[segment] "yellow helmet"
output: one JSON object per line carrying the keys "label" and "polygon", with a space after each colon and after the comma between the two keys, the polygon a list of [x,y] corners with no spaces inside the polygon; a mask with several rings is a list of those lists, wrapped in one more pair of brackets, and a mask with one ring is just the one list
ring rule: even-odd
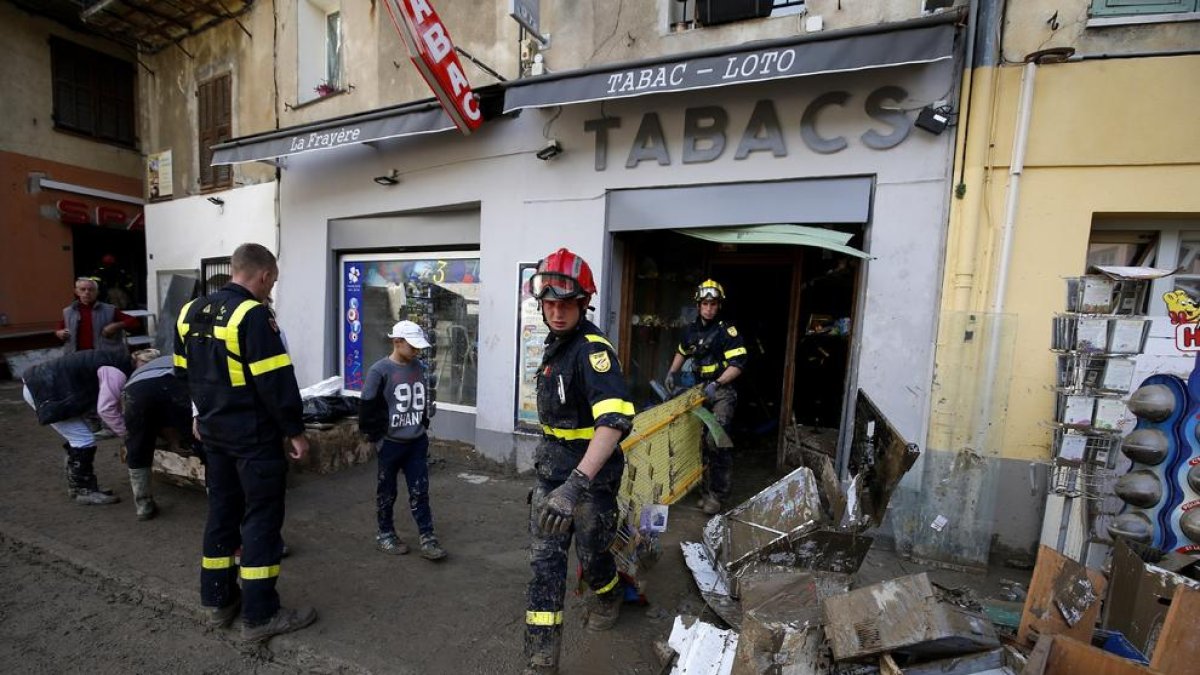
{"label": "yellow helmet", "polygon": [[712,279],[705,279],[697,288],[693,299],[698,303],[704,300],[712,300],[723,301],[725,298],[725,293],[723,287],[716,281]]}

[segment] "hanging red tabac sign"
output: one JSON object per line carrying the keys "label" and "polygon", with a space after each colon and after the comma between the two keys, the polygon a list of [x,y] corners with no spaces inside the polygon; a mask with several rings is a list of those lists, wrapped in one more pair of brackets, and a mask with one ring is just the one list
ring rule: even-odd
{"label": "hanging red tabac sign", "polygon": [[481,125],[482,119],[478,101],[466,77],[447,29],[427,0],[385,0],[385,4],[397,30],[407,46],[412,61],[436,96],[447,114],[463,134],[469,134]]}

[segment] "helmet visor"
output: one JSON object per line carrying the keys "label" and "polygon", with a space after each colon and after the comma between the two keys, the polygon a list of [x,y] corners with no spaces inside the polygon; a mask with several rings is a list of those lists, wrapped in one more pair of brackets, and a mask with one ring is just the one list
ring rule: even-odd
{"label": "helmet visor", "polygon": [[706,286],[697,290],[696,295],[696,301],[711,300],[721,300],[721,294],[718,288],[710,286]]}
{"label": "helmet visor", "polygon": [[548,272],[542,272],[533,275],[530,282],[533,296],[539,300],[547,299],[562,300],[583,297],[587,295],[578,281],[574,278],[564,274]]}

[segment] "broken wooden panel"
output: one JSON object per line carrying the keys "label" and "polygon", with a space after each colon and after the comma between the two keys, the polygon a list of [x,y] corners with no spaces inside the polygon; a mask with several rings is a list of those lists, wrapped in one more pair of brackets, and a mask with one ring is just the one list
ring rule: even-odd
{"label": "broken wooden panel", "polygon": [[813,675],[833,672],[833,659],[823,631],[824,615],[820,603],[822,599],[846,592],[849,586],[849,576],[804,572],[786,569],[750,573],[742,579],[742,602],[744,616],[732,675]]}
{"label": "broken wooden panel", "polygon": [[1148,565],[1122,540],[1118,539],[1114,547],[1110,586],[1105,611],[1104,628],[1122,632],[1130,642],[1145,655],[1156,654],[1156,641],[1160,634],[1177,589],[1182,586],[1200,590],[1200,583],[1153,565]]}
{"label": "broken wooden panel", "polygon": [[1157,640],[1151,660],[1151,668],[1160,671],[1165,675],[1188,675],[1200,669],[1200,590],[1181,585],[1176,589],[1168,612]]}
{"label": "broken wooden panel", "polygon": [[1012,648],[1006,647],[967,655],[923,663],[903,668],[904,675],[1016,675],[1021,673],[1026,664],[1025,658]]}
{"label": "broken wooden panel", "polygon": [[1159,672],[1097,648],[1063,634],[1052,635],[1046,634],[1039,638],[1022,675],[1152,675]]}
{"label": "broken wooden panel", "polygon": [[617,537],[612,547],[621,571],[636,579],[643,561],[651,559],[655,552],[655,534],[640,531],[642,509],[654,505],[668,505],[676,502],[701,481],[703,469],[701,451],[703,424],[690,413],[703,403],[702,389],[694,389],[664,403],[637,414],[634,418],[632,431],[622,444],[626,465],[617,497],[620,513]]}
{"label": "broken wooden panel", "polygon": [[863,476],[862,510],[870,519],[865,525],[877,525],[881,523],[892,495],[904,474],[913,466],[920,454],[919,447],[905,440],[887,419],[864,391],[860,389],[857,395],[853,437],[849,462],[849,474]]}
{"label": "broken wooden panel", "polygon": [[1018,633],[1018,644],[1031,646],[1043,635],[1064,634],[1081,641],[1090,641],[1102,604],[1097,600],[1104,596],[1107,586],[1105,578],[1099,571],[1085,568],[1077,562],[1046,546],[1041,546],[1027,596]]}
{"label": "broken wooden panel", "polygon": [[936,658],[980,651],[1000,646],[994,628],[986,618],[942,600],[925,573],[883,582],[824,600],[823,607],[827,622],[826,631],[835,657],[838,661],[859,660],[888,652],[905,657]]}

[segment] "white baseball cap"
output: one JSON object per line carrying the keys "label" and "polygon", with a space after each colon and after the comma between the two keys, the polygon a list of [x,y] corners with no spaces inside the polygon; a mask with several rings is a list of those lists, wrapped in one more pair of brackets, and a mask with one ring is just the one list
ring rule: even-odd
{"label": "white baseball cap", "polygon": [[430,345],[422,329],[414,322],[405,320],[395,324],[388,335],[389,338],[395,339],[399,338],[404,340],[417,349],[427,349]]}

